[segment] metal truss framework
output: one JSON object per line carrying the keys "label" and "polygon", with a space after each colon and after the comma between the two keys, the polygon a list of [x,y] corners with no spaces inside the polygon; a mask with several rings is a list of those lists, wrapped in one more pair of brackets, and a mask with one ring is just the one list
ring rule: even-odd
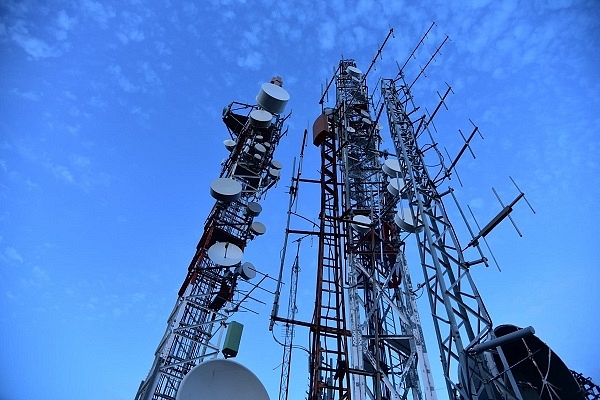
{"label": "metal truss framework", "polygon": [[570,371],[578,383],[582,390],[585,396],[585,400],[600,400],[600,387],[593,382],[590,377],[587,377],[582,374],[572,370]]}
{"label": "metal truss framework", "polygon": [[[252,110],[259,110],[260,106],[233,102],[223,110],[223,120],[229,131],[232,140],[228,144],[231,155],[223,162],[220,178],[230,178],[238,182],[242,188],[238,199],[231,201],[217,200],[205,223],[204,232],[197,246],[196,252],[188,268],[188,272],[179,292],[175,306],[167,322],[167,329],[155,353],[155,359],[148,376],[140,385],[135,400],[175,399],[181,381],[190,370],[205,359],[216,357],[219,353],[221,339],[229,317],[239,309],[244,307],[244,302],[266,277],[242,290],[238,286],[244,282],[235,268],[218,265],[208,257],[208,249],[217,242],[231,243],[244,250],[248,242],[259,233],[252,229],[257,203],[276,182],[279,174],[273,167],[273,154],[280,140],[284,136],[283,125],[288,116],[274,115],[269,123],[255,124],[251,116]],[[280,85],[280,79],[275,79],[271,82]]]}
{"label": "metal truss framework", "polygon": [[[311,330],[310,375],[309,399],[436,399],[434,387],[410,279],[397,226],[393,222],[393,209],[399,197],[387,190],[391,178],[382,172],[379,130],[369,111],[368,89],[353,60],[341,60],[335,76],[336,103],[334,108],[326,108],[313,127],[313,142],[321,150],[321,210],[318,236],[319,245],[316,300]],[[350,322],[350,330],[345,326],[347,317]]]}
{"label": "metal truss framework", "polygon": [[465,258],[453,226],[449,220],[440,194],[425,165],[423,152],[418,145],[417,137],[427,128],[424,117],[412,122],[407,109],[411,96],[409,87],[402,78],[403,85],[398,90],[395,79],[382,80],[382,92],[393,142],[402,170],[402,175],[407,201],[406,218],[418,224],[415,234],[430,305],[445,378],[450,398],[458,396],[463,399],[495,399],[499,398],[522,399],[519,389],[500,347],[496,349],[504,365],[503,372],[499,373],[488,354],[473,352],[474,345],[494,338],[491,319],[485,307],[469,271],[470,266],[486,261],[484,257],[479,260],[468,262]]}

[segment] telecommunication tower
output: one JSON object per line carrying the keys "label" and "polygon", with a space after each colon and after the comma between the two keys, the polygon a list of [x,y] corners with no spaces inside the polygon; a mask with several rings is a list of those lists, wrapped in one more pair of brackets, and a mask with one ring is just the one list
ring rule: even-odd
{"label": "telecommunication tower", "polygon": [[[231,136],[223,142],[230,154],[223,162],[220,177],[210,184],[210,193],[216,201],[205,223],[204,232],[197,246],[196,252],[189,266],[187,275],[179,291],[175,306],[167,322],[167,329],[155,353],[155,359],[147,378],[141,383],[135,399],[142,400],[175,399],[182,381],[191,369],[203,361],[216,358],[221,349],[222,338],[230,316],[241,308],[245,308],[251,294],[267,276],[258,272],[250,262],[242,262],[243,252],[248,242],[265,233],[266,227],[255,219],[263,209],[259,203],[265,194],[279,180],[282,163],[272,158],[280,139],[288,132],[282,127],[289,115],[282,115],[290,96],[283,87],[281,77],[274,77],[270,83],[263,84],[257,96],[255,105],[233,102],[223,109],[223,120]],[[224,348],[224,356],[233,356],[237,350]],[[258,274],[262,276],[257,283],[249,283]]]}
{"label": "telecommunication tower", "polygon": [[[320,100],[322,112],[313,124],[312,142],[320,151],[318,176],[309,179],[303,175],[303,162],[309,134],[305,129],[298,163],[294,160],[285,235],[269,330],[284,323],[284,333],[279,400],[437,400],[438,396],[456,400],[600,400],[600,388],[584,375],[571,371],[547,345],[537,338],[532,327],[494,326],[471,274],[471,267],[490,263],[480,244],[497,225],[508,217],[525,194],[514,184],[519,193],[507,206],[499,199],[502,209],[485,227],[472,228],[451,187],[443,187],[455,173],[456,165],[479,130],[476,125],[448,166],[429,127],[452,91],[449,86],[431,114],[421,112],[411,89],[446,43],[447,36],[410,81],[406,76],[407,61],[393,78],[377,78],[374,91],[367,84],[367,78],[394,30],[390,31],[365,74],[353,59],[341,59]],[[248,242],[265,232],[264,225],[254,220],[262,210],[259,202],[280,177],[281,163],[273,159],[274,150],[286,132],[282,127],[289,115],[282,114],[289,97],[277,76],[261,87],[255,105],[233,102],[223,110],[223,120],[232,137],[223,142],[230,153],[210,191],[216,201],[206,221],[205,228],[147,378],[141,383],[135,400],[195,400],[218,397],[269,400],[266,390],[251,372],[239,364],[216,358],[221,350],[225,358],[235,356],[238,348],[228,340],[235,323],[228,318],[252,299],[250,295],[267,277],[241,258]],[[301,245],[307,236],[317,241],[315,302],[311,320],[301,320],[297,311]],[[446,394],[437,393],[415,295],[421,289],[425,293],[439,354]],[[307,393],[290,393],[292,350],[300,348],[308,353]],[[296,211],[300,191],[309,185],[318,189],[320,203],[316,222]],[[286,317],[279,313],[289,243],[296,243],[296,254],[291,265]],[[460,241],[457,227],[449,216],[451,206],[462,219],[469,237]],[[417,256],[421,269],[415,288],[406,255]],[[296,327],[309,328],[309,346],[295,344]],[[380,148],[387,131],[393,149]],[[408,58],[414,58],[433,24]],[[259,283],[249,282],[260,273]],[[229,324],[224,346],[222,337]]]}
{"label": "telecommunication tower", "polygon": [[[432,114],[423,113],[415,103],[412,88],[446,42],[447,36],[412,80],[407,80],[403,64],[395,77],[377,79],[378,90],[369,91],[366,78],[376,62],[376,56],[364,75],[353,59],[341,59],[321,98],[322,112],[313,125],[313,143],[321,151],[318,179],[303,178],[301,168],[307,132],[302,146],[300,165],[292,179],[286,238],[312,236],[318,239],[315,306],[311,322],[296,320],[297,255],[293,266],[287,318],[278,314],[281,283],[277,287],[271,325],[284,322],[286,328],[279,400],[289,400],[289,385],[291,351],[295,347],[293,326],[309,327],[309,365],[308,400],[347,400],[438,399],[417,307],[416,297],[405,255],[409,251],[418,255],[422,272],[418,287],[426,293],[441,362],[447,398],[454,400],[534,400],[598,399],[598,387],[581,375],[570,371],[552,350],[535,336],[532,327],[520,328],[510,325],[494,326],[471,274],[471,268],[478,265],[488,266],[488,259],[480,244],[499,222],[509,218],[514,206],[525,196],[514,184],[519,193],[509,205],[499,199],[502,210],[483,228],[472,229],[451,187],[443,188],[455,171],[455,167],[479,129],[475,126],[455,158],[447,165],[430,130],[434,118],[451,92],[449,86]],[[315,226],[291,227],[292,209],[301,185],[318,185],[320,190],[320,211]],[[470,236],[464,246],[448,214],[450,204],[459,212]],[[393,150],[380,150],[385,124],[389,130]],[[408,58],[413,58],[427,35],[428,31]],[[378,52],[377,57],[392,34],[391,30]],[[307,217],[296,219],[298,225],[306,224]],[[285,244],[281,267],[285,265]]]}

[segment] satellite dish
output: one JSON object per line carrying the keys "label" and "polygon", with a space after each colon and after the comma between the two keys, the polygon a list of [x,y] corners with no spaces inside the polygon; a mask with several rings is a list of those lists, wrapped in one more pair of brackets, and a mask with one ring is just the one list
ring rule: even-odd
{"label": "satellite dish", "polygon": [[401,192],[402,194],[402,198],[407,198],[408,196],[407,192],[404,190],[405,186],[404,181],[400,178],[394,178],[392,179],[391,179],[387,187],[388,192],[392,194],[394,196],[398,196]]}
{"label": "satellite dish", "polygon": [[281,170],[283,166],[283,165],[280,161],[274,160],[272,160],[271,163],[271,167],[277,170]]}
{"label": "satellite dish", "polygon": [[400,172],[402,171],[399,161],[396,159],[392,159],[390,158],[385,160],[384,164],[382,166],[382,170],[390,177],[394,178],[398,176],[400,176]]}
{"label": "satellite dish", "polygon": [[250,215],[254,217],[258,216],[261,212],[262,211],[262,207],[259,203],[251,201],[247,204],[247,210],[246,212]]}
{"label": "satellite dish", "polygon": [[263,154],[265,153],[266,149],[262,144],[258,143],[254,145],[254,150],[256,153]]}
{"label": "satellite dish", "polygon": [[240,197],[242,189],[241,184],[237,181],[233,179],[229,178],[218,178],[213,181],[210,186],[210,190],[211,196],[217,200],[227,202],[231,202],[236,200]]}
{"label": "satellite dish", "polygon": [[279,179],[280,175],[280,169],[272,168],[270,168],[269,171],[269,176],[274,179]]}
{"label": "satellite dish", "polygon": [[415,222],[412,216],[410,209],[406,208],[405,209],[399,210],[394,217],[395,223],[403,230],[410,233],[414,233],[418,232],[422,230],[423,226],[417,222]]}
{"label": "satellite dish", "polygon": [[237,273],[245,280],[249,280],[254,278],[256,275],[256,270],[253,264],[249,262],[245,262],[236,268],[235,271]]}
{"label": "satellite dish", "polygon": [[241,249],[237,246],[231,243],[227,242],[217,242],[211,246],[208,250],[208,256],[215,264],[223,266],[231,266],[236,264],[240,262],[243,257],[243,253]]}
{"label": "satellite dish", "polygon": [[267,111],[274,114],[282,113],[290,97],[289,93],[281,87],[271,83],[264,83],[261,88],[256,98],[257,103]]}
{"label": "satellite dish", "polygon": [[[523,385],[521,392],[525,399],[551,400],[556,399],[582,400],[586,399],[573,375],[565,364],[552,349],[535,335],[531,335],[520,340],[508,343],[501,346],[507,361],[511,368],[514,378]],[[516,326],[507,324],[498,326],[493,330],[497,338],[521,330]],[[504,370],[503,364],[497,353],[491,353],[494,361],[500,371]]]}
{"label": "satellite dish", "polygon": [[233,361],[221,359],[214,359],[201,363],[189,371],[181,383],[175,400],[202,400],[225,399],[262,400],[269,400],[268,393],[260,380],[248,369],[242,365]]}
{"label": "satellite dish", "polygon": [[233,140],[231,139],[227,139],[223,141],[223,143],[227,150],[231,151],[235,148],[236,144],[237,143]]}
{"label": "satellite dish", "polygon": [[271,113],[265,110],[257,109],[250,112],[250,121],[252,126],[256,128],[267,128],[271,125],[271,121],[273,117]]}
{"label": "satellite dish", "polygon": [[346,71],[353,77],[358,78],[362,75],[362,71],[359,68],[351,66],[347,66]]}
{"label": "satellite dish", "polygon": [[355,215],[352,220],[356,223],[352,223],[352,227],[358,231],[359,232],[364,233],[369,231],[370,229],[369,225],[373,222],[371,220],[369,217],[362,215]]}
{"label": "satellite dish", "polygon": [[251,223],[250,229],[253,233],[257,235],[261,235],[265,233],[266,231],[266,226],[260,222],[256,221],[255,221]]}

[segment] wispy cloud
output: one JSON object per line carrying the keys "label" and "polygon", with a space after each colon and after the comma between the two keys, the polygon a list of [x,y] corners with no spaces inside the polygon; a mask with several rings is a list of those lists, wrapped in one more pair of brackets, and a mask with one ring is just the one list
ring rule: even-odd
{"label": "wispy cloud", "polygon": [[106,6],[101,3],[97,1],[91,0],[84,0],[79,3],[82,8],[83,14],[91,18],[97,22],[102,26],[105,27],[110,19],[115,18],[116,14],[115,10],[110,6]]}
{"label": "wispy cloud", "polygon": [[[34,60],[38,60],[60,56],[66,51],[70,49],[71,45],[67,40],[68,32],[75,26],[76,22],[75,18],[70,18],[64,10],[59,11],[55,18],[50,19],[41,25],[35,22],[34,10],[27,7],[21,7],[17,4],[8,4],[0,18],[0,35],[7,38],[22,49],[28,55]],[[53,35],[46,35],[48,31]]]}
{"label": "wispy cloud", "polygon": [[5,247],[2,252],[2,256],[3,260],[9,263],[16,263],[21,264],[25,261],[24,260],[20,253],[13,247],[8,246],[10,247]]}
{"label": "wispy cloud", "polygon": [[21,91],[20,89],[14,88],[9,92],[11,93],[25,99],[38,102],[42,99],[43,95],[43,93],[39,91]]}
{"label": "wispy cloud", "polygon": [[47,163],[46,165],[48,169],[52,172],[53,176],[60,181],[71,184],[75,184],[75,179],[73,174],[69,168],[63,165],[59,164],[51,163]]}
{"label": "wispy cloud", "polygon": [[73,18],[69,16],[65,10],[60,10],[55,20],[55,25],[56,27],[54,32],[56,39],[62,41],[67,39],[69,31],[75,27],[78,22],[77,18]]}
{"label": "wispy cloud", "polygon": [[319,29],[319,36],[318,34],[320,48],[323,50],[330,50],[334,47],[335,43],[336,33],[336,24],[332,21],[326,21],[319,25],[318,31]]}
{"label": "wispy cloud", "polygon": [[116,78],[118,85],[126,92],[132,93],[138,91],[139,88],[130,81],[124,74],[120,65],[113,64],[108,67],[108,71],[112,74],[114,78]]}
{"label": "wispy cloud", "polygon": [[238,65],[243,68],[248,68],[254,70],[259,70],[263,64],[263,56],[260,52],[256,51],[251,51],[244,56],[238,57],[237,62]]}
{"label": "wispy cloud", "polygon": [[144,22],[142,16],[138,14],[127,12],[123,12],[121,15],[122,22],[116,35],[123,44],[127,44],[130,42],[142,42],[145,38],[144,32],[141,27],[143,22]]}
{"label": "wispy cloud", "polygon": [[24,25],[24,21],[19,21],[13,28],[9,30],[11,39],[29,55],[36,60],[52,57],[56,57],[61,54],[60,50],[44,41],[29,34],[28,30]]}

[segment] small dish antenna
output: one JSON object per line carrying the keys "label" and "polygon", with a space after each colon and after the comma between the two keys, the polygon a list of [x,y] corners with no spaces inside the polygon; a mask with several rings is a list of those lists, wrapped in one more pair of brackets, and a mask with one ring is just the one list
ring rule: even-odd
{"label": "small dish antenna", "polygon": [[215,264],[223,266],[232,266],[239,263],[243,257],[243,253],[241,249],[234,244],[227,242],[217,242],[211,246],[208,250],[208,256]]}
{"label": "small dish antenna", "polygon": [[408,194],[407,193],[404,189],[405,189],[405,185],[402,179],[400,178],[392,178],[389,183],[387,187],[388,192],[394,196],[398,196],[401,192],[402,194],[402,198],[408,198]]}
{"label": "small dish antenna", "polygon": [[357,215],[352,218],[353,223],[351,224],[353,228],[359,232],[364,233],[369,231],[370,230],[370,226],[369,226],[372,222],[370,218],[366,216],[362,215]]}
{"label": "small dish antenna", "polygon": [[211,196],[217,200],[227,202],[231,202],[239,199],[241,195],[242,189],[241,184],[237,181],[233,179],[229,178],[219,178],[214,180],[213,180],[210,186],[210,192]]}
{"label": "small dish antenna", "polygon": [[258,104],[267,111],[273,114],[280,114],[284,110],[286,105],[290,98],[289,94],[286,90],[279,86],[271,83],[264,83],[261,88],[256,98]]}
{"label": "small dish antenna", "polygon": [[227,150],[231,151],[235,148],[236,144],[237,143],[233,140],[231,139],[227,139],[223,141],[223,143]]}
{"label": "small dish antenna", "polygon": [[243,279],[247,281],[253,279],[256,275],[256,270],[253,264],[249,262],[245,262],[239,266],[235,269],[235,273],[239,274]]}
{"label": "small dish antenna", "polygon": [[400,210],[395,214],[394,219],[395,223],[403,230],[410,233],[415,233],[419,232],[423,229],[423,225],[418,223],[419,221],[415,222],[412,216],[411,212],[409,208],[405,208]]}
{"label": "small dish antenna", "polygon": [[250,227],[251,232],[252,232],[256,235],[261,235],[265,233],[266,231],[266,226],[262,223],[257,221],[253,221]]}
{"label": "small dish antenna", "polygon": [[271,113],[265,110],[257,109],[250,112],[250,121],[253,127],[258,128],[267,128],[271,125],[271,121],[273,117]]}
{"label": "small dish antenna", "polygon": [[247,204],[247,211],[246,209],[247,214],[254,217],[258,216],[261,212],[262,211],[262,207],[259,203],[251,201]]}
{"label": "small dish antenna", "polygon": [[248,369],[244,366],[234,361],[221,359],[213,359],[202,363],[190,370],[181,383],[175,400],[233,399],[256,400],[269,400],[269,396],[262,382]]}
{"label": "small dish antenna", "polygon": [[271,167],[277,170],[281,170],[283,168],[283,164],[279,161],[275,160],[272,160],[271,163]]}
{"label": "small dish antenna", "polygon": [[382,170],[390,177],[394,178],[400,176],[401,171],[402,171],[399,161],[395,159],[390,158],[385,160],[384,164],[382,166]]}
{"label": "small dish antenna", "polygon": [[355,78],[360,78],[361,74],[362,76],[362,71],[358,68],[353,66],[349,66],[346,68],[346,72],[351,76]]}

